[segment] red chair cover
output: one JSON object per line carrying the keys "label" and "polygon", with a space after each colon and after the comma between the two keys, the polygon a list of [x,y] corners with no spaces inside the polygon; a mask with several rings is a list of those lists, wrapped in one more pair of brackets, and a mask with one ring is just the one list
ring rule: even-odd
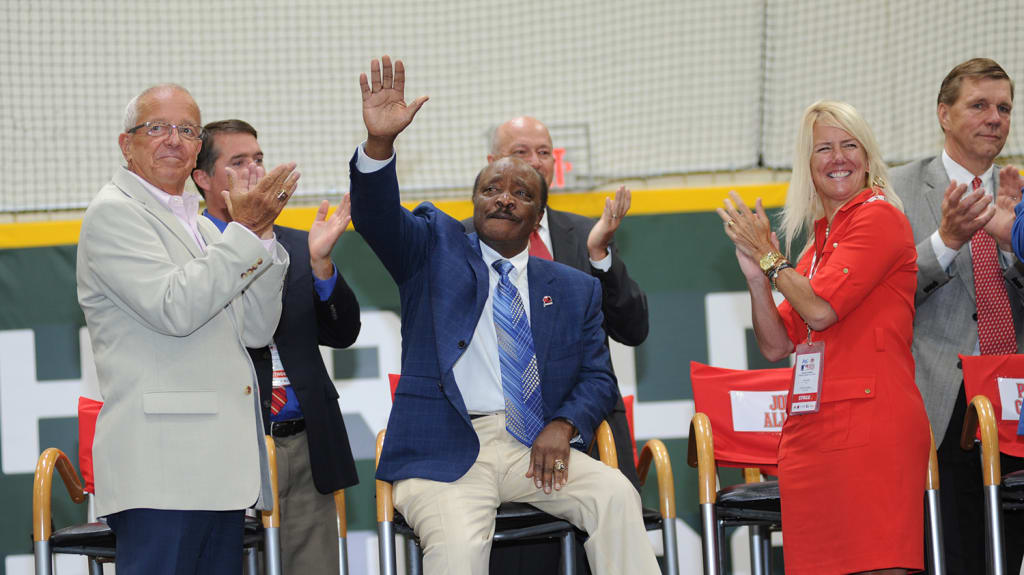
{"label": "red chair cover", "polygon": [[79,452],[79,467],[85,483],[84,490],[90,493],[94,493],[94,481],[92,448],[97,418],[103,402],[80,396],[78,404]]}
{"label": "red chair cover", "polygon": [[1021,403],[1024,396],[1024,354],[998,355],[959,356],[962,362],[965,390],[968,401],[976,395],[984,395],[991,401],[997,420],[999,447],[1001,453],[1017,457],[1024,457],[1024,437],[1017,435],[1018,424],[1021,411]]}
{"label": "red chair cover", "polygon": [[633,407],[634,407],[634,395],[627,395],[622,398],[623,400],[630,436],[635,467],[639,462],[639,458],[635,436],[634,417]]}
{"label": "red chair cover", "polygon": [[[718,465],[732,467],[760,467],[764,474],[777,475],[778,448],[783,424],[787,416],[786,406],[792,381],[792,368],[782,368],[751,370],[736,370],[714,367],[691,361],[691,380],[696,411],[706,413],[712,425],[715,457]],[[733,413],[735,404],[743,413]]]}

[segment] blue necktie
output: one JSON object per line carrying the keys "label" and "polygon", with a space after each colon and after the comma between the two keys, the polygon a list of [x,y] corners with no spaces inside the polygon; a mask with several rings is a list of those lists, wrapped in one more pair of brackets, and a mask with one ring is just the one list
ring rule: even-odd
{"label": "blue necktie", "polygon": [[528,447],[532,446],[533,441],[543,427],[543,409],[539,375],[530,326],[518,291],[507,275],[514,268],[510,261],[502,259],[491,264],[501,275],[493,297],[493,314],[497,337],[502,384],[505,400],[506,428],[515,438]]}

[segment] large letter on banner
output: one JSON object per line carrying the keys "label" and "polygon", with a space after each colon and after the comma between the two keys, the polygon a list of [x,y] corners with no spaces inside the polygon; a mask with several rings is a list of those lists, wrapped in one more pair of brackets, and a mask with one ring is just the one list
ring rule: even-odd
{"label": "large letter on banner", "polygon": [[1017,431],[1021,410],[1021,402],[1024,395],[1024,354],[996,355],[960,356],[963,368],[965,390],[968,401],[976,395],[985,395],[992,403],[997,419],[998,435],[1000,452],[1017,457],[1024,457],[1024,437],[1018,436]]}
{"label": "large letter on banner", "polygon": [[760,467],[766,474],[777,475],[778,446],[787,411],[786,406],[793,373],[792,368],[783,368],[752,370],[737,370],[713,367],[691,361],[691,379],[696,411],[705,413],[710,419],[713,431],[715,459],[719,465],[733,467]]}

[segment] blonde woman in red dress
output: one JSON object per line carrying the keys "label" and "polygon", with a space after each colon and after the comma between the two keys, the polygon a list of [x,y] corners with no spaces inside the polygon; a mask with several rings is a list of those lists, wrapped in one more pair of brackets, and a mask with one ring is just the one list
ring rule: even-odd
{"label": "blonde woman in red dress", "polygon": [[[911,230],[898,196],[887,185],[887,170],[869,126],[851,105],[821,100],[806,109],[799,132],[792,177],[780,227],[789,254],[797,237],[808,238],[793,266],[783,254],[759,199],[752,212],[734,192],[719,211],[750,290],[754,330],[762,354],[775,362],[795,352],[794,386],[779,451],[779,471],[786,574],[904,573],[924,568],[923,501],[930,438],[924,406],[915,383],[911,348],[916,278],[916,252]],[[771,295],[772,283],[786,299],[777,308]]]}

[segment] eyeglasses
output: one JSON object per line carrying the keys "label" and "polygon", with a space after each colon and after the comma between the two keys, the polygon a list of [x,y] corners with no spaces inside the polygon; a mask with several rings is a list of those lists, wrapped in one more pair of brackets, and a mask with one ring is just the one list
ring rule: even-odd
{"label": "eyeglasses", "polygon": [[205,131],[202,127],[190,124],[175,125],[165,122],[151,122],[153,121],[140,124],[126,131],[126,133],[134,133],[141,128],[145,128],[145,134],[151,137],[157,138],[169,136],[173,130],[177,130],[179,136],[185,139],[196,141],[202,140],[205,135]]}

